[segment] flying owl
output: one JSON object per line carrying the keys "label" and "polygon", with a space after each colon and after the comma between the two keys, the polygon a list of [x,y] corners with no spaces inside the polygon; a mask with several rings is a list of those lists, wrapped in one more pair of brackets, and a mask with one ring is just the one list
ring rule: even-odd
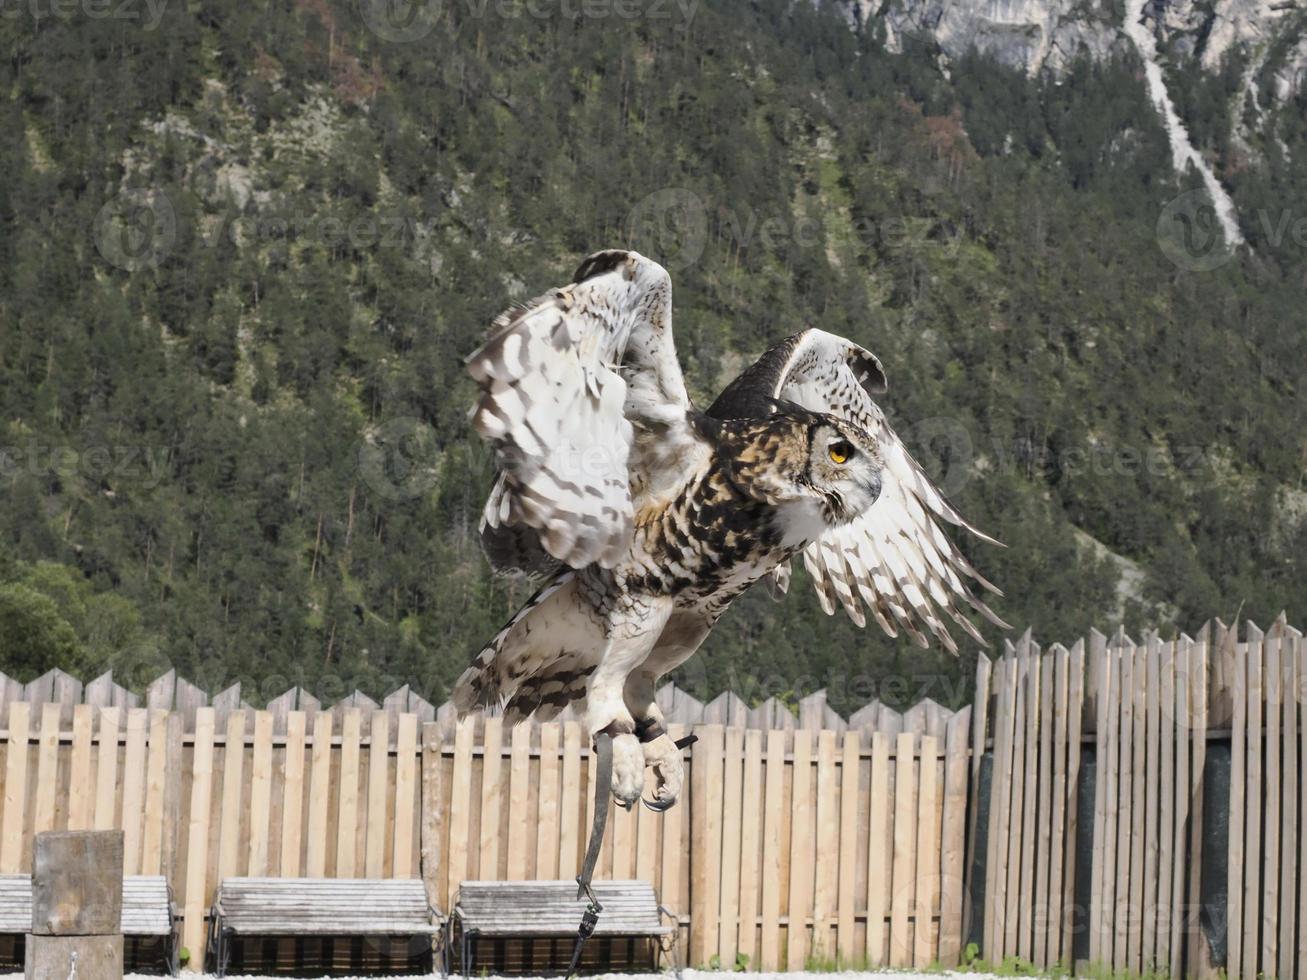
{"label": "flying owl", "polygon": [[613,735],[612,794],[628,808],[642,794],[647,767],[656,777],[649,806],[663,810],[676,801],[682,782],[681,753],[666,733],[654,698],[657,681],[693,654],[735,598],[763,579],[778,599],[788,586],[790,559],[800,553],[827,614],[839,604],[860,627],[867,610],[891,637],[903,631],[925,647],[928,633],[956,653],[944,616],[983,643],[960,603],[1006,627],[972,588],[996,592],[940,529],[941,519],[996,544],[958,514],[908,453],[871,397],[886,390],[881,364],[868,350],[821,330],[805,329],[766,352],[702,412],[690,402],[673,344],[671,280],[661,265],[632,251],[608,250],[587,257],[569,284],[500,315],[467,367],[481,390],[472,412],[473,427],[494,446],[500,471],[484,511],[480,535],[494,568],[545,575],[545,583],[476,657],[457,682],[453,697],[460,716],[477,708],[504,709],[506,722],[549,717],[579,701],[590,735]]}

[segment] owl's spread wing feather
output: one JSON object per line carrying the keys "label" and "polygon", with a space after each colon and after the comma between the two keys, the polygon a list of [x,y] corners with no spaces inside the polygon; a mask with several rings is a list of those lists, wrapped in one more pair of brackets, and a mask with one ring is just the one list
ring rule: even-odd
{"label": "owl's spread wing feather", "polygon": [[857,625],[865,626],[864,606],[891,637],[901,629],[922,646],[928,645],[925,629],[953,653],[958,650],[940,611],[982,645],[984,640],[959,606],[964,604],[1005,629],[1007,625],[977,595],[973,585],[997,594],[998,590],[982,577],[942,530],[939,521],[959,525],[986,542],[999,543],[965,520],[950,504],[910,454],[870,396],[885,391],[885,378],[878,359],[859,345],[825,332],[809,329],[791,337],[766,353],[729,386],[707,414],[720,418],[768,415],[775,398],[794,402],[810,410],[829,413],[855,423],[877,440],[885,463],[880,499],[857,519],[829,531],[805,550],[804,561],[823,609],[832,615],[838,602]]}
{"label": "owl's spread wing feather", "polygon": [[497,317],[485,344],[468,359],[468,370],[482,391],[471,413],[475,429],[495,446],[501,472],[483,514],[482,535],[497,567],[545,570],[555,561],[579,568],[596,561],[610,566],[622,556],[633,529],[632,489],[631,456],[635,427],[670,430],[683,425],[689,402],[671,338],[671,280],[660,265],[634,252],[612,250],[591,255],[576,272],[573,282]]}

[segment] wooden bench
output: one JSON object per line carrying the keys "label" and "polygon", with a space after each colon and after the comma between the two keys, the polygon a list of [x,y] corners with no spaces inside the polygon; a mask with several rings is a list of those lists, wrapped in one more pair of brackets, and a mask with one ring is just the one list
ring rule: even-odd
{"label": "wooden bench", "polygon": [[[125,964],[129,970],[139,970],[144,966],[159,966],[174,976],[178,971],[178,948],[175,929],[176,916],[167,879],[162,876],[123,876],[122,929],[125,942]],[[2,874],[0,878],[0,935],[25,937],[32,929],[32,887],[30,874]]]}
{"label": "wooden bench", "polygon": [[[588,904],[585,899],[578,900],[575,880],[554,881],[464,881],[460,885],[455,906],[451,914],[447,955],[458,949],[462,974],[470,977],[479,947],[491,946],[497,961],[487,966],[493,972],[543,972],[538,961],[541,950],[564,972],[571,958],[578,929]],[[643,950],[655,966],[663,938],[676,933],[675,919],[659,905],[652,884],[641,880],[595,881],[592,888],[602,908],[582,965],[594,965],[606,972],[625,957],[633,966]]]}
{"label": "wooden bench", "polygon": [[[418,959],[424,972],[430,972],[434,962],[432,940],[444,930],[438,913],[429,906],[421,879],[259,878],[226,878],[221,881],[210,914],[206,969],[223,977],[235,952],[240,954],[242,972],[248,972],[244,944],[251,940],[292,940],[297,960],[303,961],[306,941],[325,952],[327,970],[341,959],[336,939],[350,941],[345,968],[356,969],[363,954],[363,942],[370,942],[370,965],[386,967],[396,959],[394,949],[403,948],[401,972],[412,972],[412,960]],[[390,941],[403,939],[402,948]]]}

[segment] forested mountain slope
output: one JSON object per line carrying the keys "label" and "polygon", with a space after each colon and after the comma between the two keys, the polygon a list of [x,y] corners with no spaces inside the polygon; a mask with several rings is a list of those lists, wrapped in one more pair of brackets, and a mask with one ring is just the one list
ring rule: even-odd
{"label": "forested mountain slope", "polygon": [[[391,22],[381,2],[211,2],[138,7],[139,18],[21,13],[0,23],[0,669],[24,678],[55,663],[88,677],[111,665],[121,681],[139,681],[169,664],[212,691],[242,679],[250,702],[298,682],[326,698],[410,683],[433,701],[532,586],[490,579],[474,534],[492,463],[465,423],[472,388],[461,363],[500,308],[564,280],[589,250],[628,243],[667,263],[675,275],[678,348],[700,405],[766,345],[809,323],[848,336],[882,356],[894,422],[966,514],[1010,547],[963,546],[1006,594],[997,611],[1049,641],[1116,624],[1192,630],[1210,615],[1307,615],[1304,245],[1288,228],[1271,249],[1259,234],[1231,260],[1158,236],[1163,207],[1196,180],[1171,173],[1169,151],[1129,49],[1044,79],[968,55],[941,72],[932,54],[907,45],[895,54],[833,12],[776,2],[451,3],[426,8],[426,20]],[[835,706],[958,696],[966,665],[824,616],[799,574],[786,604],[749,594],[716,631],[685,679],[704,694],[731,686],[750,698],[828,686]],[[1250,173],[1235,194],[1307,217],[1293,146],[1271,172]]]}

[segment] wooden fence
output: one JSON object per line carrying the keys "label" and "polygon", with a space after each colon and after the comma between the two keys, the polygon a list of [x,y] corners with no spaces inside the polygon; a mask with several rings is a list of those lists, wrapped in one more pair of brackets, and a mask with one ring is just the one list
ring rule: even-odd
{"label": "wooden fence", "polygon": [[[447,725],[410,713],[349,707],[320,711],[173,710],[16,701],[5,706],[2,872],[30,867],[33,834],[46,828],[123,827],[128,873],[168,873],[183,914],[183,941],[196,967],[202,962],[206,914],[219,879],[236,875],[425,878],[433,907],[448,911],[462,879],[572,878],[578,870],[591,815],[590,751],[577,721],[519,726],[506,732],[497,717]],[[647,878],[681,924],[680,960],[797,969],[817,959],[921,966],[958,957],[971,711],[929,713],[939,735],[903,731],[896,715],[894,733],[698,725],[682,802],[665,814],[615,808],[596,876]]]}
{"label": "wooden fence", "polygon": [[[994,661],[979,657],[974,704],[953,712],[929,701],[901,714],[877,703],[841,719],[818,693],[804,700],[797,715],[773,700],[752,707],[730,693],[706,705],[669,686],[658,694],[675,735],[696,731],[682,801],[665,814],[616,809],[597,876],[647,878],[680,924],[677,962],[775,970],[829,963],[907,966],[954,965],[969,940],[992,962],[1013,955],[1041,966],[1093,961],[1120,970],[1160,969],[1176,976],[1301,976],[1307,968],[1307,895],[1299,881],[1307,784],[1299,772],[1307,753],[1307,645],[1282,619],[1267,635],[1248,623],[1244,642],[1219,623],[1175,642],[1095,634],[1069,648],[1040,649],[1028,634]],[[219,879],[236,874],[423,878],[433,906],[447,912],[463,879],[571,878],[578,870],[592,805],[588,740],[576,719],[504,729],[498,718],[464,721],[402,689],[378,704],[357,693],[329,708],[294,689],[257,711],[234,688],[213,697],[169,674],[139,697],[102,678],[85,686],[56,671],[24,686],[0,676],[1,873],[29,868],[33,833],[43,829],[122,827],[128,873],[167,873],[183,912],[184,942],[196,967],[202,962],[206,912]]]}
{"label": "wooden fence", "polygon": [[1222,967],[1231,978],[1307,976],[1307,893],[1300,870],[1307,811],[1307,713],[1307,644],[1281,618],[1267,635],[1248,622],[1243,643],[1218,620],[1193,637],[1138,643],[1121,633],[1110,641],[1098,632],[1069,650],[1057,645],[1043,653],[1028,635],[992,665],[982,657],[977,677],[977,711],[993,720],[987,822],[973,830],[972,847],[985,849],[971,887],[983,896],[972,932],[991,961],[1014,955],[1042,966],[1085,961],[1135,973],[1154,970],[1178,977],[1216,977]]}

